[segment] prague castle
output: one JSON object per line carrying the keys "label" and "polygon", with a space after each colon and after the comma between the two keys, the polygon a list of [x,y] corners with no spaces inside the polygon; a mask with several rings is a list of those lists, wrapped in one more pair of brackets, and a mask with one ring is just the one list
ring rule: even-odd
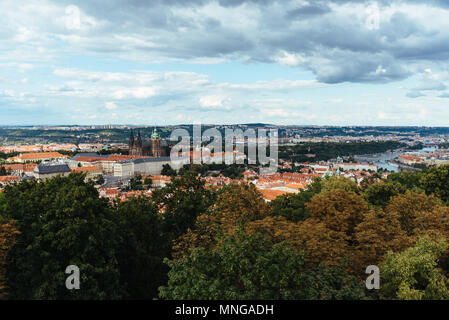
{"label": "prague castle", "polygon": [[139,130],[136,138],[134,135],[134,133],[131,129],[131,133],[129,141],[129,155],[134,156],[162,157],[165,157],[169,155],[169,148],[167,143],[165,140],[161,140],[157,132],[156,127],[153,132],[149,141],[143,141]]}

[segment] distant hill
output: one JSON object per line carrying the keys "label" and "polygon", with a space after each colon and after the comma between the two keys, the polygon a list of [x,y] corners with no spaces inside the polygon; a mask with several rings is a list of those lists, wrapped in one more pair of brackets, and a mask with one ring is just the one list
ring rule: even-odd
{"label": "distant hill", "polygon": [[272,124],[256,123],[247,123],[243,124],[236,124],[236,126],[240,125],[244,126],[253,127],[273,127],[277,126]]}

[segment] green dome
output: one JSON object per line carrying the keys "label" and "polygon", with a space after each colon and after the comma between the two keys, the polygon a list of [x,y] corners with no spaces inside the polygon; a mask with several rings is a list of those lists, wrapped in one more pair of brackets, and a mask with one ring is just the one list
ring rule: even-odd
{"label": "green dome", "polygon": [[157,132],[157,130],[155,127],[151,136],[152,139],[156,139],[160,137],[159,136]]}

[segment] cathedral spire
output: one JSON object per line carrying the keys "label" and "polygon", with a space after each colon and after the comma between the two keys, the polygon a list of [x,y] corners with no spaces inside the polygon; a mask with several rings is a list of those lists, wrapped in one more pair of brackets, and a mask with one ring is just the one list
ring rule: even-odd
{"label": "cathedral spire", "polygon": [[134,144],[134,134],[132,128],[131,131],[129,141],[129,147],[132,148]]}
{"label": "cathedral spire", "polygon": [[138,130],[137,139],[136,143],[139,148],[143,147],[142,146],[142,140],[140,132],[140,130]]}

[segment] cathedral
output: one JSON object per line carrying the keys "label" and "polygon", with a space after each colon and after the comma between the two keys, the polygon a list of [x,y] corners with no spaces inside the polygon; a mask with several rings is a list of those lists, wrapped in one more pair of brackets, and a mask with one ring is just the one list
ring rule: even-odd
{"label": "cathedral", "polygon": [[169,148],[167,143],[165,140],[161,140],[157,132],[156,127],[153,132],[149,141],[143,141],[139,130],[136,138],[134,135],[134,133],[131,129],[131,133],[129,141],[129,155],[134,156],[162,157],[169,156]]}

